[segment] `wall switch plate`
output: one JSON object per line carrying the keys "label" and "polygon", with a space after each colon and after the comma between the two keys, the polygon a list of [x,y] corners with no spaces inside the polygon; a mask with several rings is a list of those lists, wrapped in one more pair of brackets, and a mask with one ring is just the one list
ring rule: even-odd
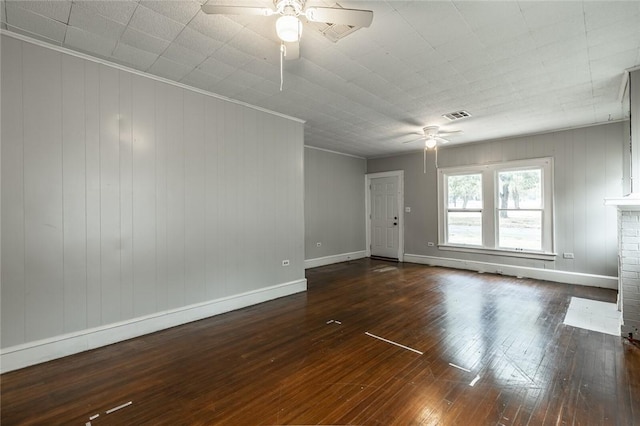
{"label": "wall switch plate", "polygon": [[411,207],[405,207],[405,211],[406,213],[410,213],[411,211]]}
{"label": "wall switch plate", "polygon": [[290,261],[287,259],[288,260],[283,260],[282,263],[283,268],[284,266],[288,266],[290,265]]}
{"label": "wall switch plate", "polygon": [[563,258],[566,259],[574,259],[574,253],[565,252],[564,254],[563,252]]}

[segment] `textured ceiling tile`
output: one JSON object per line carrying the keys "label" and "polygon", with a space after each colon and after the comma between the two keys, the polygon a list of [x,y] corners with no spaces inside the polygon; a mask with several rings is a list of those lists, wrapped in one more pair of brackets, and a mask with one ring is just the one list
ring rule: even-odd
{"label": "textured ceiling tile", "polygon": [[471,28],[476,29],[490,25],[499,25],[503,22],[522,17],[520,8],[517,2],[492,2],[454,1],[453,4]]}
{"label": "textured ceiling tile", "polygon": [[220,41],[226,42],[234,37],[243,30],[243,27],[234,21],[223,15],[207,15],[203,13],[198,13],[188,25],[191,28],[207,36]]}
{"label": "textured ceiling tile", "polygon": [[392,84],[397,87],[404,91],[412,91],[423,86],[423,85],[428,84],[430,77],[423,72],[422,74],[413,73],[405,74],[400,78],[395,79],[391,80]]}
{"label": "textured ceiling tile", "polygon": [[59,22],[31,12],[25,9],[16,6],[15,2],[6,2],[7,24],[20,29],[28,33],[32,33],[59,43],[63,42],[65,37],[67,26]]}
{"label": "textured ceiling tile", "polygon": [[[442,81],[449,78],[453,78],[463,83],[466,81],[456,69],[452,65],[450,62],[440,64],[436,64],[426,69],[419,72],[418,75],[423,78],[431,84],[437,86]],[[477,67],[473,72],[475,73],[487,67]],[[496,71],[491,71],[492,75]]]}
{"label": "textured ceiling tile", "polygon": [[168,46],[169,46],[170,42],[141,32],[130,27],[125,30],[121,38],[121,41],[135,48],[158,55],[165,51]]}
{"label": "textured ceiling tile", "polygon": [[473,33],[471,33],[451,39],[445,43],[439,45],[435,50],[448,60],[454,59],[459,57],[476,53],[480,51],[484,51],[484,46]]}
{"label": "textured ceiling tile", "polygon": [[158,59],[158,55],[130,46],[124,43],[120,42],[116,47],[113,53],[112,57],[118,62],[139,70],[145,71]]}
{"label": "textured ceiling tile", "polygon": [[493,58],[485,52],[479,51],[478,52],[465,54],[449,61],[450,65],[459,73],[463,73],[468,71],[472,71],[480,67],[488,65],[494,63]]}
{"label": "textured ceiling tile", "polygon": [[229,82],[219,81],[210,87],[209,90],[214,93],[231,98],[235,99],[235,95],[243,92],[246,90],[246,86],[236,84]]}
{"label": "textured ceiling tile", "polygon": [[425,39],[431,46],[436,47],[461,37],[472,32],[472,30],[456,8],[449,2],[415,2],[409,7],[402,10],[402,15]]}
{"label": "textured ceiling tile", "polygon": [[51,0],[47,1],[10,1],[6,3],[19,7],[37,14],[63,23],[68,23],[69,16],[72,2],[69,0]]}
{"label": "textured ceiling tile", "polygon": [[194,51],[182,46],[173,43],[166,49],[162,56],[174,62],[179,63],[187,67],[194,68],[204,61],[208,57],[205,55]]}
{"label": "textured ceiling tile", "polygon": [[260,59],[255,59],[243,67],[244,70],[248,72],[275,83],[277,82],[279,85],[280,77],[280,67],[266,62]]}
{"label": "textured ceiling tile", "polygon": [[584,20],[582,16],[568,18],[558,23],[555,23],[545,27],[541,27],[531,31],[531,35],[538,46],[543,46],[567,39],[573,38],[577,36],[586,36],[586,30],[584,24]]}
{"label": "textured ceiling tile", "polygon": [[359,30],[344,38],[335,44],[335,48],[343,53],[348,55],[353,58],[357,58],[361,56],[366,55],[384,48],[374,40],[372,32],[374,30],[368,31]]}
{"label": "textured ceiling tile", "polygon": [[74,4],[71,10],[71,14],[69,20],[69,25],[98,35],[105,38],[118,40],[124,31],[125,27],[124,25],[106,18],[98,14],[92,9],[82,4]]}
{"label": "textured ceiling tile", "polygon": [[211,86],[219,81],[217,77],[210,75],[199,70],[195,69],[188,74],[182,78],[181,82],[188,85],[204,90],[208,90]]}
{"label": "textured ceiling tile", "polygon": [[110,20],[126,25],[130,20],[137,6],[139,0],[114,0],[110,1],[82,0],[75,0],[74,5],[80,5],[93,11]]}
{"label": "textured ceiling tile", "polygon": [[[376,10],[372,27],[359,30],[335,44],[305,27],[301,45],[301,59],[284,63],[284,91],[280,92],[279,44],[273,38],[274,18],[210,16],[199,11],[197,1],[146,3],[92,0],[72,3],[70,38],[78,49],[139,69],[149,68],[158,75],[305,119],[305,142],[340,151],[372,155],[417,149],[397,143],[429,123],[445,124],[440,114],[463,108],[474,114],[474,119],[455,124],[466,132],[455,139],[459,143],[609,120],[610,110],[623,110],[616,98],[623,69],[640,63],[640,2],[617,3],[609,9],[610,2],[506,2],[394,1],[376,2],[344,1],[343,6]],[[10,31],[29,32],[35,37],[63,41],[66,26],[41,15],[52,16],[46,3],[30,5],[35,14],[20,5],[6,4],[8,23],[20,24],[24,29],[8,26]],[[118,33],[118,24],[129,25],[110,54],[111,43],[100,37]],[[243,4],[272,6],[272,0],[241,0]],[[332,5],[332,0],[314,0],[314,4]],[[225,0],[209,0],[221,4],[233,3]],[[157,58],[172,44],[165,57]]]}
{"label": "textured ceiling tile", "polygon": [[520,15],[511,19],[504,19],[497,23],[481,27],[474,30],[475,35],[480,42],[487,46],[497,47],[502,45],[511,43],[516,38],[527,36],[529,35],[529,31],[524,20]]}
{"label": "textured ceiling tile", "polygon": [[587,32],[587,42],[589,46],[618,43],[621,39],[634,40],[640,39],[640,25],[637,25],[639,19],[630,19],[606,26],[591,30]]}
{"label": "textured ceiling tile", "polygon": [[160,57],[147,71],[151,73],[171,80],[180,81],[183,77],[193,70],[193,68],[174,62],[162,57]]}
{"label": "textured ceiling tile", "polygon": [[64,44],[83,51],[95,53],[102,56],[111,56],[117,41],[113,39],[107,39],[75,27],[68,27],[65,39]]}
{"label": "textured ceiling tile", "polygon": [[274,83],[269,81],[264,81],[257,85],[251,89],[255,91],[260,95],[265,98],[270,97],[276,95],[280,93],[279,88],[279,84]]}
{"label": "textured ceiling tile", "polygon": [[358,57],[356,61],[361,65],[371,71],[376,70],[384,69],[388,72],[392,72],[397,70],[399,60],[392,54],[386,51],[377,50],[365,55]]}
{"label": "textured ceiling tile", "polygon": [[280,55],[280,44],[273,40],[267,39],[256,33],[249,31],[244,31],[232,39],[228,44],[230,46],[255,58],[260,58],[271,63],[279,63]]}
{"label": "textured ceiling tile", "polygon": [[210,74],[219,78],[219,79],[223,79],[235,72],[236,68],[218,60],[212,57],[208,57],[204,62],[200,64],[198,68],[204,72]]}
{"label": "textured ceiling tile", "polygon": [[536,44],[535,42],[528,32],[525,34],[513,37],[507,37],[499,43],[488,45],[485,51],[497,60],[509,59],[515,55],[519,55],[536,51]]}
{"label": "textured ceiling tile", "polygon": [[129,24],[130,27],[154,37],[169,41],[173,41],[184,27],[184,25],[170,19],[165,16],[143,6],[139,5],[136,9]]}
{"label": "textured ceiling tile", "polygon": [[232,64],[239,68],[242,67],[254,59],[252,56],[238,50],[228,45],[225,45],[219,49],[214,52],[211,57],[219,61]]}
{"label": "textured ceiling tile", "polygon": [[336,51],[330,51],[325,54],[323,61],[318,62],[329,71],[337,75],[344,80],[349,81],[356,79],[361,75],[370,72],[367,68],[352,60],[346,56]]}
{"label": "textured ceiling tile", "polygon": [[293,66],[300,65],[299,71],[295,72],[297,74],[306,76],[307,79],[322,87],[328,88],[336,86],[338,91],[340,86],[344,81],[340,77],[315,63],[310,61],[303,57],[299,60],[294,62]]}
{"label": "textured ceiling tile", "polygon": [[584,10],[584,17],[587,30],[592,30],[630,19],[634,19],[636,22],[640,22],[640,2],[636,1],[619,1],[615,2],[607,1],[603,2],[587,1],[583,4]]}
{"label": "textured ceiling tile", "polygon": [[209,56],[216,50],[222,47],[223,43],[206,36],[194,30],[189,27],[185,27],[175,40],[174,43],[178,44],[205,55]]}
{"label": "textured ceiling tile", "polygon": [[613,75],[617,76],[621,76],[623,70],[631,68],[638,65],[633,54],[634,54],[634,50],[613,54],[594,61],[590,61],[590,66],[591,76],[595,79]]}
{"label": "textured ceiling tile", "polygon": [[141,0],[140,4],[173,20],[186,25],[200,10],[200,3],[196,1],[187,1],[183,0],[179,1],[165,0],[159,1],[155,0],[151,1],[147,0]]}
{"label": "textured ceiling tile", "polygon": [[566,39],[558,39],[557,41],[536,49],[535,57],[547,63],[556,60],[565,58],[569,56],[573,56],[580,55],[586,57],[588,51],[586,37],[580,36]]}
{"label": "textured ceiling tile", "polygon": [[583,2],[577,1],[554,2],[551,8],[549,2],[544,2],[528,1],[526,2],[519,2],[525,21],[530,29],[536,29],[548,26],[559,22],[571,17],[583,17]]}

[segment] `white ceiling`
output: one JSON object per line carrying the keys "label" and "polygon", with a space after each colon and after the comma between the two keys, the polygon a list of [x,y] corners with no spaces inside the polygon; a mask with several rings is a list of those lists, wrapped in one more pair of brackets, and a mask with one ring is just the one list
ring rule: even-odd
{"label": "white ceiling", "polygon": [[[302,36],[300,60],[284,62],[284,91],[280,92],[279,48],[272,18],[205,15],[200,9],[201,1],[6,0],[0,4],[2,27],[192,86],[306,120],[304,144],[366,157],[419,149],[422,142],[402,143],[416,138],[424,125],[441,125],[445,129],[465,132],[450,138],[454,144],[569,128],[627,118],[629,109],[622,106],[619,95],[624,70],[640,65],[640,1],[339,1],[343,7],[374,10],[372,27],[360,29],[335,44],[307,27]],[[210,0],[215,4],[272,6],[271,0]],[[463,109],[473,116],[450,124],[442,114]],[[308,5],[334,6],[334,0],[308,0]]]}

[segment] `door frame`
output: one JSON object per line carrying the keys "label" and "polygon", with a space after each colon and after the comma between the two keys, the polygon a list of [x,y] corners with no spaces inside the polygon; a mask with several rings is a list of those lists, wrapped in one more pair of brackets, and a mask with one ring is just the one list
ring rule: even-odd
{"label": "door frame", "polygon": [[404,252],[404,170],[394,170],[396,171],[381,172],[365,174],[365,200],[366,238],[366,257],[371,257],[371,179],[387,177],[398,177],[398,182],[397,210],[398,212],[398,255],[397,257],[400,262],[403,262]]}

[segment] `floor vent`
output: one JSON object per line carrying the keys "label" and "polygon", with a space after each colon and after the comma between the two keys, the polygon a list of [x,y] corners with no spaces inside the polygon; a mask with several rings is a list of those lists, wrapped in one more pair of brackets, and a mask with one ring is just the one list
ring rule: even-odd
{"label": "floor vent", "polygon": [[[310,21],[305,24],[305,26],[309,27],[323,35],[327,39],[335,43],[341,39],[363,27],[340,24],[329,23],[319,22],[310,22]],[[333,7],[338,8],[342,8],[342,6],[336,3]]]}
{"label": "floor vent", "polygon": [[454,121],[469,117],[471,117],[471,115],[469,112],[462,110],[458,111],[452,112],[451,113],[443,114],[442,116],[450,121]]}

